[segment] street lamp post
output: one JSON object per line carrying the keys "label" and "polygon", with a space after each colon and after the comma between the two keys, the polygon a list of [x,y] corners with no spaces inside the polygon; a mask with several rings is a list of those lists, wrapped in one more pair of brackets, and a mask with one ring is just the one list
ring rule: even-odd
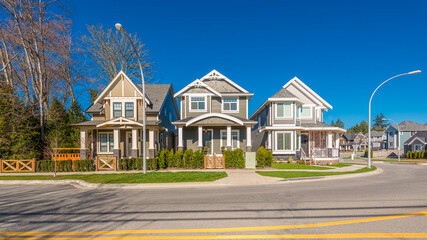
{"label": "street lamp post", "polygon": [[401,149],[400,140],[400,130],[399,126],[394,120],[390,119],[383,118],[382,120],[387,120],[391,121],[397,126],[398,134],[397,141],[398,139],[398,161],[400,162]]}
{"label": "street lamp post", "polygon": [[407,75],[412,75],[417,74],[422,72],[419,70],[415,70],[417,71],[413,71],[406,73],[400,74],[392,77],[388,79],[382,83],[375,89],[370,98],[369,103],[369,117],[368,122],[369,120],[368,138],[369,143],[368,144],[368,168],[371,168],[371,105],[372,99],[377,90],[384,84],[389,81],[400,76]]}
{"label": "street lamp post", "polygon": [[146,164],[146,110],[145,106],[146,102],[145,87],[145,82],[143,73],[143,69],[141,64],[138,52],[133,42],[129,36],[125,31],[123,27],[120,23],[116,23],[115,25],[116,29],[120,31],[121,33],[125,35],[130,42],[136,55],[140,69],[141,73],[141,78],[143,104],[142,103],[143,113],[143,151],[142,149],[143,155],[143,173],[147,173]]}

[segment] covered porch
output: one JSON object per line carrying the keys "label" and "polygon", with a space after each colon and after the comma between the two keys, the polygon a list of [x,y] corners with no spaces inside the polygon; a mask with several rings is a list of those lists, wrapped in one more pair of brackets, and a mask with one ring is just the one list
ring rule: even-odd
{"label": "covered porch", "polygon": [[252,151],[251,129],[255,122],[245,119],[223,114],[216,113],[213,113],[185,119],[174,122],[174,124],[178,129],[178,150],[185,150],[189,149],[206,151],[207,155],[222,154],[223,150],[230,150],[241,149],[244,151]]}
{"label": "covered porch", "polygon": [[315,130],[311,130],[307,131],[300,131],[301,141],[300,149],[296,151],[298,159],[312,161],[316,164],[321,165],[325,165],[329,163],[338,163],[339,157],[340,152],[339,147],[340,132],[329,131]]}
{"label": "covered porch", "polygon": [[[143,142],[143,126],[142,121],[134,121],[122,117],[113,120],[100,122],[90,121],[89,120],[85,127],[83,122],[78,126],[80,129],[80,159],[87,159],[90,155],[94,157],[99,156],[104,156],[108,155],[117,157],[117,159],[122,158],[130,158],[142,156]],[[162,148],[163,142],[161,138],[162,132],[167,131],[155,122],[147,121],[146,134],[146,155],[148,158],[152,158],[156,157],[156,153]],[[90,124],[93,126],[86,126]]]}

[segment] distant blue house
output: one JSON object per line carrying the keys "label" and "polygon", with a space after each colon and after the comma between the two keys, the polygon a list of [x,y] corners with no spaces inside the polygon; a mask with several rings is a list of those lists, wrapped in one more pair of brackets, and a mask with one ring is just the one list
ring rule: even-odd
{"label": "distant blue house", "polygon": [[398,127],[395,125],[391,125],[387,128],[385,132],[386,134],[386,149],[398,149],[399,143],[400,140],[400,144],[402,151],[404,147],[404,143],[412,136],[418,132],[427,131],[427,126],[415,122],[409,121],[404,121],[398,125],[400,132],[400,136],[398,133]]}

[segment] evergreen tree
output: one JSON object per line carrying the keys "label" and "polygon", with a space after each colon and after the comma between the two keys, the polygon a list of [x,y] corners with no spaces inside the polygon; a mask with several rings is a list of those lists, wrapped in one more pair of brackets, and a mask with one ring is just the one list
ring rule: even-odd
{"label": "evergreen tree", "polygon": [[[68,111],[68,123],[69,125],[81,122],[87,120],[82,109],[80,105],[77,101],[76,101],[71,104],[71,105]],[[74,146],[72,147],[79,147],[80,134],[79,129],[71,127],[70,130],[69,142]]]}
{"label": "evergreen tree", "polygon": [[358,124],[357,124],[346,131],[350,133],[361,132],[364,134],[368,132],[369,127],[366,121],[361,121],[360,125]]}
{"label": "evergreen tree", "polygon": [[338,118],[336,122],[332,121],[331,125],[335,127],[344,128],[344,123]]}
{"label": "evergreen tree", "polygon": [[99,94],[99,90],[97,90],[91,87],[89,87],[89,92],[91,100],[91,103],[95,103],[94,102],[98,96]]}
{"label": "evergreen tree", "polygon": [[372,127],[372,130],[380,131],[384,131],[389,125],[388,121],[383,119],[385,118],[385,117],[383,113],[379,113],[374,120],[374,123]]}

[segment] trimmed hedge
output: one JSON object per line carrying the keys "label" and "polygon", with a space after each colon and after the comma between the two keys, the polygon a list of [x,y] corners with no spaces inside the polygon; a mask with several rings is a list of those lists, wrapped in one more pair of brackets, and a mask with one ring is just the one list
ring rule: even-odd
{"label": "trimmed hedge", "polygon": [[[143,158],[122,158],[124,159],[119,159],[118,164],[118,170],[126,171],[127,170],[143,170]],[[159,168],[158,159],[156,158],[152,158],[154,159],[146,159],[146,166],[147,170],[158,170]]]}
{"label": "trimmed hedge", "polygon": [[271,167],[272,164],[274,160],[273,157],[272,151],[270,150],[265,149],[262,145],[256,153],[257,165],[255,166],[260,168],[267,167]]}
{"label": "trimmed hedge", "polygon": [[422,159],[427,158],[427,155],[425,150],[421,151],[417,151],[413,152],[409,151],[407,152],[406,157],[409,159]]}
{"label": "trimmed hedge", "polygon": [[245,166],[245,160],[243,151],[241,149],[237,149],[233,151],[227,150],[223,151],[223,155],[225,156],[225,168],[244,168]]}
{"label": "trimmed hedge", "polygon": [[[95,167],[94,162],[93,160],[76,160],[74,161],[75,167],[75,172],[88,171],[95,171]],[[55,161],[51,160],[38,160],[36,164],[36,172],[54,172]],[[65,160],[61,161],[57,161],[57,172],[73,172],[72,165],[72,160]]]}

